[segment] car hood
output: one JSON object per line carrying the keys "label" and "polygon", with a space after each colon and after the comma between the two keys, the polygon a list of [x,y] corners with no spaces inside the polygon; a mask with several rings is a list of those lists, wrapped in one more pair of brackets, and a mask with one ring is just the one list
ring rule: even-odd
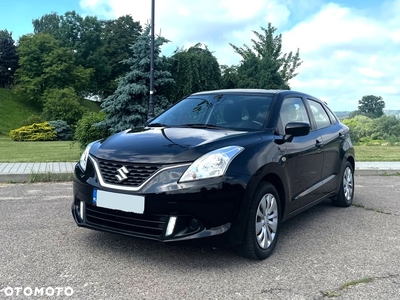
{"label": "car hood", "polygon": [[103,141],[94,144],[90,151],[91,155],[102,159],[115,161],[145,163],[164,164],[188,162],[193,161],[202,155],[210,151],[226,146],[235,145],[244,147],[261,139],[260,135],[254,132],[233,131],[212,129],[178,128],[146,128],[139,130],[127,130],[114,135]]}

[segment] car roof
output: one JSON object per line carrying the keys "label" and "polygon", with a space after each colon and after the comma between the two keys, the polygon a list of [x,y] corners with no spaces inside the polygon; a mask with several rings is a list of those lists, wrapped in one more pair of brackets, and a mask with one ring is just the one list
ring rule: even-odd
{"label": "car roof", "polygon": [[261,94],[276,95],[278,94],[282,96],[293,94],[311,98],[319,100],[318,98],[312,96],[305,93],[300,92],[291,90],[285,90],[265,89],[222,89],[218,90],[215,90],[198,92],[191,95],[201,95],[222,94],[220,93],[229,94]]}
{"label": "car roof", "polygon": [[283,90],[277,90],[255,89],[222,89],[218,90],[215,90],[198,92],[191,95],[202,95],[206,94],[225,93],[258,93],[275,94],[280,92]]}

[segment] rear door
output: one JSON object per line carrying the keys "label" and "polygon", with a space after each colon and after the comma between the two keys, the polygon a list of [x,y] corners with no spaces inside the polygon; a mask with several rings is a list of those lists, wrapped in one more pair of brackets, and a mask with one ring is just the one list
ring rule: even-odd
{"label": "rear door", "polygon": [[319,102],[312,99],[306,99],[311,110],[311,114],[315,121],[316,130],[321,137],[323,157],[322,178],[323,192],[328,193],[334,191],[337,186],[336,176],[339,174],[341,166],[340,152],[341,136],[341,132],[342,127],[336,118],[329,110],[329,109]]}

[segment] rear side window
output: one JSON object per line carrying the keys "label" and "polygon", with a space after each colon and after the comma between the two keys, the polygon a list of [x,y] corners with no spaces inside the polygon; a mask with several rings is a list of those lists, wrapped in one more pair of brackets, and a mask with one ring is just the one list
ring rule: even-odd
{"label": "rear side window", "polygon": [[325,107],[325,109],[329,116],[332,124],[337,123],[338,121],[337,117],[335,115],[329,108],[330,107]]}
{"label": "rear side window", "polygon": [[327,127],[331,125],[331,122],[329,117],[327,113],[323,107],[320,103],[309,99],[307,99],[308,103],[310,107],[316,123],[317,129]]}

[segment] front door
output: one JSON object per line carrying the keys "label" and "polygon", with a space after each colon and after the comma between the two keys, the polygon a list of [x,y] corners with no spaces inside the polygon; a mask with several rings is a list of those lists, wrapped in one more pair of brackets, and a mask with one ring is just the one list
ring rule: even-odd
{"label": "front door", "polygon": [[[287,142],[281,146],[284,154],[286,173],[288,177],[289,187],[289,211],[292,212],[320,198],[322,195],[321,177],[323,164],[323,154],[320,146],[322,143],[321,137],[317,131],[311,130],[308,135],[299,137],[294,137],[292,142]],[[292,122],[305,122],[311,124],[302,98],[291,97],[283,100],[280,113],[280,124],[277,131],[283,131],[287,123]]]}

